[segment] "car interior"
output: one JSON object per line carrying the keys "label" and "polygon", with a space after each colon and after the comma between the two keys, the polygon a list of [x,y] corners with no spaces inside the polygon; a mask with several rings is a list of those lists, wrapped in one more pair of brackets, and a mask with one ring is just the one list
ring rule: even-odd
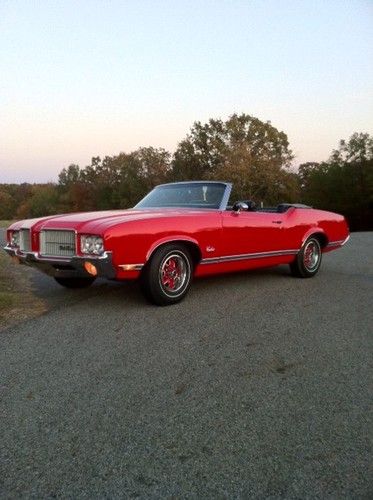
{"label": "car interior", "polygon": [[251,200],[240,200],[231,205],[227,206],[226,210],[231,211],[236,211],[240,210],[240,204],[244,204],[248,207],[243,211],[256,212],[279,213],[284,213],[288,211],[291,207],[297,208],[306,209],[313,208],[304,204],[290,203],[282,203],[274,207],[257,207],[255,202]]}

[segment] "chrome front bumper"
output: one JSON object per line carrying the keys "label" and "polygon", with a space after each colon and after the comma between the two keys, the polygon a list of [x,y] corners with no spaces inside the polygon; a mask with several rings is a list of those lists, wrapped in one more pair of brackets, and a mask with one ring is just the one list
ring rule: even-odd
{"label": "chrome front bumper", "polygon": [[50,276],[57,277],[88,277],[92,276],[85,269],[84,264],[88,262],[94,265],[97,270],[97,277],[101,277],[109,279],[115,279],[116,275],[116,271],[113,265],[111,252],[104,252],[103,256],[95,257],[84,257],[76,256],[69,258],[47,257],[40,256],[37,252],[22,253],[17,249],[5,245],[4,249],[8,255],[14,258],[20,263],[36,268]]}

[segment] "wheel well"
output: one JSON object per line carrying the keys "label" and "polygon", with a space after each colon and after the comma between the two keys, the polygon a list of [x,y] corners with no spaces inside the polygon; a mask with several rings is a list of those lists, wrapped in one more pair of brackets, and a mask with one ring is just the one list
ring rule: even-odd
{"label": "wheel well", "polygon": [[320,233],[314,233],[310,236],[317,238],[320,244],[321,248],[325,248],[326,247],[328,243],[328,238],[324,235],[326,234]]}
{"label": "wheel well", "polygon": [[165,242],[164,243],[158,246],[153,250],[148,259],[148,261],[150,261],[155,251],[156,251],[166,245],[171,244],[179,244],[182,246],[186,247],[189,251],[193,260],[193,264],[198,264],[202,258],[201,250],[197,244],[190,241],[184,240],[173,240]]}

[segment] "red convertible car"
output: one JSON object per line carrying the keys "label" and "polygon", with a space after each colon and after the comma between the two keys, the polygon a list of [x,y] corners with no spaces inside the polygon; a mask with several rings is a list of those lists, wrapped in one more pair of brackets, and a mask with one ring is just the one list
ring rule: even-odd
{"label": "red convertible car", "polygon": [[187,293],[193,276],[202,276],[285,264],[289,264],[292,274],[305,278],[314,276],[320,268],[323,253],[339,248],[349,239],[349,229],[343,216],[298,204],[283,204],[269,208],[258,208],[249,200],[236,201],[232,206],[228,204],[232,187],[230,183],[202,181],[165,184],[156,187],[132,209],[59,215],[16,222],[8,228],[6,252],[20,262],[37,268],[54,278],[60,285],[71,288],[88,287],[98,276],[115,280],[140,279],[144,293],[153,302],[159,305],[171,304],[180,301]]}

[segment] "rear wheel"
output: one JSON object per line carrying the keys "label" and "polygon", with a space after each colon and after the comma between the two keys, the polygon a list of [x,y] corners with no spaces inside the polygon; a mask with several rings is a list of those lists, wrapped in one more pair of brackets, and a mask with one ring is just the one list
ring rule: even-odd
{"label": "rear wheel", "polygon": [[160,305],[168,305],[176,303],[183,299],[187,293],[191,282],[193,270],[193,262],[188,249],[181,245],[173,244],[169,244],[157,249],[144,269],[141,278],[141,284],[144,295],[153,303]]}
{"label": "rear wheel", "polygon": [[312,277],[316,275],[321,265],[322,257],[322,253],[320,244],[319,240],[315,237],[310,236],[306,241],[299,252],[294,262],[290,264],[290,268],[293,275],[298,277],[307,278]]}
{"label": "rear wheel", "polygon": [[87,277],[68,278],[58,277],[54,277],[55,281],[61,285],[67,288],[77,289],[81,288],[85,288],[91,285],[95,280],[95,278]]}

